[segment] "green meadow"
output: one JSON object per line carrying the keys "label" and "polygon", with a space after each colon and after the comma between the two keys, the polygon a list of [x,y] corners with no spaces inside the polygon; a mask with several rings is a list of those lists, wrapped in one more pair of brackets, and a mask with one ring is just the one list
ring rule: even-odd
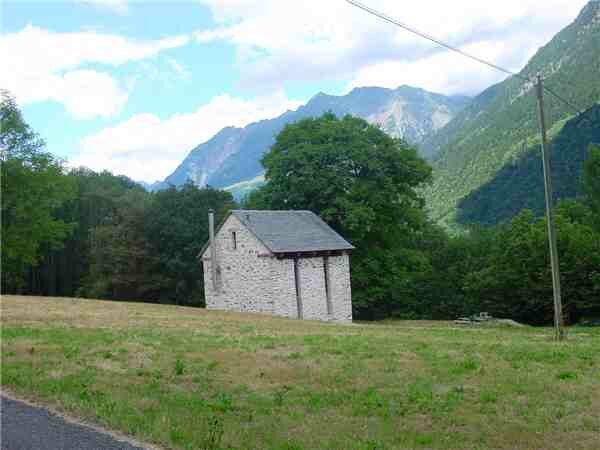
{"label": "green meadow", "polygon": [[1,302],[2,324],[2,388],[15,395],[45,404],[68,414],[164,448],[185,449],[398,449],[600,449],[600,328],[570,327],[566,342],[553,342],[551,328],[517,328],[494,326],[460,327],[448,322],[409,321],[339,325],[164,305],[79,299],[3,296]]}

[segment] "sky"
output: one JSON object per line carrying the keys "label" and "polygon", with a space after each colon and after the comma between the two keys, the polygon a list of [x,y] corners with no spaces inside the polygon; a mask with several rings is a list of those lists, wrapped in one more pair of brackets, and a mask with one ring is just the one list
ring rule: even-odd
{"label": "sky", "polygon": [[[0,89],[7,89],[16,99],[28,124],[46,141],[47,150],[64,159],[69,167],[83,166],[125,175],[135,180],[150,182],[166,178],[195,146],[207,140],[225,126],[244,126],[254,121],[276,117],[288,109],[295,109],[319,92],[342,96],[354,87],[375,86],[394,88],[405,84],[448,95],[475,95],[506,75],[470,61],[355,8],[344,0],[221,0],[149,1],[116,0],[0,1]],[[575,18],[587,0],[452,0],[362,0],[366,5],[481,57],[514,71],[520,70],[535,51]]]}

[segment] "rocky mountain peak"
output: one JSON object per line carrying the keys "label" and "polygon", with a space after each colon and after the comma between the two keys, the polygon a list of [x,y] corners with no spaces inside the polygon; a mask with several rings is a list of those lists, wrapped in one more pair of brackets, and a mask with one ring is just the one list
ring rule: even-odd
{"label": "rocky mountain peak", "polygon": [[194,148],[173,174],[166,178],[164,185],[170,184],[179,185],[191,180],[200,185],[208,184],[214,187],[225,187],[242,183],[254,179],[262,173],[263,169],[259,162],[262,156],[273,144],[276,136],[286,124],[306,118],[319,116],[326,112],[331,112],[339,116],[348,114],[361,117],[372,123],[376,123],[392,136],[403,138],[414,144],[418,144],[428,135],[434,132],[444,125],[469,102],[468,97],[448,97],[408,86],[401,86],[394,90],[380,87],[356,87],[345,95],[331,95],[321,92],[312,97],[306,104],[295,111],[289,111],[276,118],[253,123],[243,128],[226,127],[206,142]]}

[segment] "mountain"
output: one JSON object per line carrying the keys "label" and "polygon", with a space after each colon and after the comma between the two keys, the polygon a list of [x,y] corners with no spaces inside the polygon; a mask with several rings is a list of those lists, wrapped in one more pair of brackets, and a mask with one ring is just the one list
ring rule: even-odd
{"label": "mountain", "polygon": [[150,183],[143,181],[134,181],[137,183],[142,186],[145,190],[149,191],[153,191],[158,189],[162,186],[162,182],[157,181]]}
{"label": "mountain", "polygon": [[[425,139],[422,145],[428,153],[436,155],[434,163],[434,182],[425,194],[433,218],[443,224],[452,225],[456,220],[457,206],[460,200],[492,180],[506,164],[512,164],[532,146],[539,145],[536,103],[533,83],[513,76],[485,90],[438,132]],[[600,2],[592,1],[585,6],[574,22],[561,31],[546,45],[539,49],[519,75],[532,80],[539,71],[545,79],[545,85],[569,101],[583,109],[589,108],[600,100]],[[550,95],[545,95],[545,101],[547,126],[551,138],[557,135],[573,112],[566,105]]]}
{"label": "mountain", "polygon": [[194,148],[174,172],[165,179],[161,186],[184,184],[189,178],[199,186],[209,185],[222,188],[234,185],[242,188],[256,185],[255,180],[264,172],[260,162],[261,157],[273,144],[276,136],[286,124],[308,117],[320,116],[328,110],[339,116],[349,114],[361,117],[372,123],[380,124],[385,131],[395,137],[401,137],[413,144],[419,144],[429,135],[442,127],[468,103],[469,98],[462,96],[446,96],[407,86],[402,86],[394,90],[376,87],[356,88],[346,95],[336,96],[319,93],[306,104],[295,111],[289,111],[276,118],[252,123],[243,128],[229,127],[223,129],[210,139]]}
{"label": "mountain", "polygon": [[[538,216],[544,213],[545,203],[542,158],[539,146],[535,145],[527,150],[516,162],[505,165],[491,180],[469,194],[459,202],[457,219],[460,224],[470,223],[493,224],[508,220],[525,208],[533,210]],[[581,177],[583,164],[587,156],[590,144],[600,144],[600,103],[568,121],[552,141],[550,148],[551,169],[554,200],[576,197],[581,194]]]}

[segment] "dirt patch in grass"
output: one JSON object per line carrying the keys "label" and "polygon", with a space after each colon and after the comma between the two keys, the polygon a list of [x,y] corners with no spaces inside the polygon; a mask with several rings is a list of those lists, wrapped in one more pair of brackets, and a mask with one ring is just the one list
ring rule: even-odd
{"label": "dirt patch in grass", "polygon": [[213,362],[216,369],[211,373],[220,380],[228,384],[243,384],[254,391],[270,391],[286,386],[304,384],[309,381],[315,386],[319,386],[319,375],[325,368],[313,359],[300,354],[301,347],[288,347],[284,349],[264,350],[247,352],[237,349],[227,349],[209,352],[206,356],[207,360]]}

